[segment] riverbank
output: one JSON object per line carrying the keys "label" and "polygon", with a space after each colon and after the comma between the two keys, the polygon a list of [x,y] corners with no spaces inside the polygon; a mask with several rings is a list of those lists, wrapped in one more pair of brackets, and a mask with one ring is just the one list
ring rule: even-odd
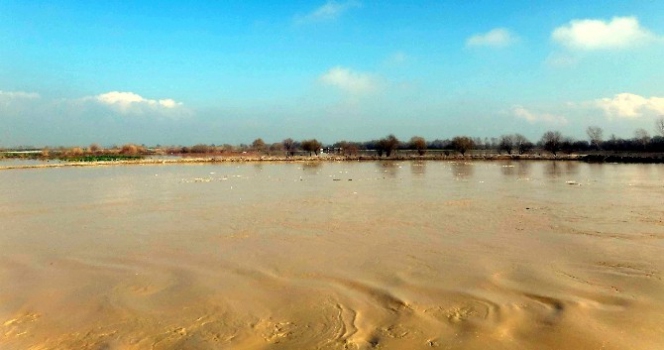
{"label": "riverbank", "polygon": [[74,167],[116,166],[127,165],[155,165],[188,164],[231,163],[262,162],[314,162],[377,161],[510,161],[580,161],[598,163],[664,163],[664,154],[626,154],[560,155],[556,156],[539,154],[517,155],[491,154],[475,154],[463,156],[459,155],[431,154],[420,155],[410,154],[399,154],[388,157],[379,157],[375,155],[358,155],[346,156],[325,154],[318,156],[281,156],[259,155],[216,155],[193,157],[148,158],[138,159],[117,160],[101,161],[73,161],[53,162],[45,161],[39,164],[21,164],[3,165],[0,159],[0,170],[36,169]]}

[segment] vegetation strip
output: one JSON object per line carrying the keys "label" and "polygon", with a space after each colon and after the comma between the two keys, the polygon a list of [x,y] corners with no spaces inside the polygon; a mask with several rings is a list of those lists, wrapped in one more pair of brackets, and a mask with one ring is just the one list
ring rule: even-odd
{"label": "vegetation strip", "polygon": [[[68,166],[151,164],[169,164],[273,161],[344,161],[387,160],[492,160],[503,159],[526,160],[577,160],[593,162],[646,163],[664,163],[664,117],[657,120],[655,131],[660,135],[651,137],[645,129],[636,129],[633,139],[619,139],[613,135],[607,140],[603,140],[603,130],[596,126],[589,126],[586,131],[589,141],[577,140],[563,136],[559,131],[546,131],[536,145],[520,134],[503,135],[499,138],[473,138],[466,136],[457,136],[451,139],[427,141],[422,137],[414,136],[406,143],[391,134],[381,139],[362,142],[341,141],[330,145],[324,145],[316,139],[309,139],[299,142],[290,138],[268,145],[260,138],[253,141],[251,145],[224,145],[220,146],[200,144],[190,147],[160,147],[148,148],[141,145],[131,144],[105,149],[97,144],[92,144],[86,149],[79,147],[51,149],[22,149],[0,152],[0,158],[43,160],[41,161],[58,160],[63,163],[1,166],[0,169],[53,168]],[[172,159],[146,159],[147,156],[172,156]]]}

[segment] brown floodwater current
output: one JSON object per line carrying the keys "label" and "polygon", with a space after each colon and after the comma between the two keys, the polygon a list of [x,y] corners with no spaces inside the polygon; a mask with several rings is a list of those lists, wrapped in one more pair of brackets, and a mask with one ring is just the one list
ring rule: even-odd
{"label": "brown floodwater current", "polygon": [[96,167],[0,171],[0,349],[585,349],[664,349],[664,166],[531,161],[527,162],[407,162],[242,164]]}

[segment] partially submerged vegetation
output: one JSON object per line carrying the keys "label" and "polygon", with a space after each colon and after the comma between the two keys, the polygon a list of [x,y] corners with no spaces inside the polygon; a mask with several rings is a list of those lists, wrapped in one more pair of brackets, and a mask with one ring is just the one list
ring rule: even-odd
{"label": "partially submerged vegetation", "polygon": [[71,162],[109,162],[118,161],[135,160],[139,160],[145,157],[141,155],[133,155],[111,154],[103,154],[99,155],[85,155],[73,157],[69,157],[64,160]]}
{"label": "partially submerged vegetation", "polygon": [[139,160],[152,153],[147,147],[133,144],[126,144],[120,147],[114,146],[106,149],[97,144],[91,144],[88,148],[74,147],[64,148],[66,147],[37,149],[31,148],[22,148],[0,152],[1,156],[6,158],[23,159],[58,160],[69,162],[98,162],[111,161],[134,160]]}

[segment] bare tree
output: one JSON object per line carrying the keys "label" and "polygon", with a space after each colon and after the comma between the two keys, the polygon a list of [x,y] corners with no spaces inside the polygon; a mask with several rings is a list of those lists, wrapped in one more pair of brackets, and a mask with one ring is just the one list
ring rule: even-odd
{"label": "bare tree", "polygon": [[305,140],[301,142],[301,146],[303,150],[309,152],[310,157],[312,152],[317,155],[318,155],[319,152],[322,145],[320,142],[315,139],[311,139],[309,140]]}
{"label": "bare tree", "polygon": [[530,152],[534,147],[533,143],[529,141],[526,137],[520,134],[515,134],[514,137],[514,146],[517,150],[519,154],[522,154]]}
{"label": "bare tree", "polygon": [[586,131],[587,134],[590,140],[591,146],[597,149],[599,149],[601,143],[603,139],[603,129],[597,126],[589,126]]}
{"label": "bare tree", "polygon": [[515,135],[503,135],[500,137],[500,141],[498,147],[498,151],[500,152],[504,151],[510,155],[511,155],[515,145]]}
{"label": "bare tree", "polygon": [[294,140],[290,138],[288,138],[282,141],[283,148],[287,153],[288,155],[293,156],[296,150],[296,144]]}
{"label": "bare tree", "polygon": [[635,138],[637,142],[638,142],[645,148],[650,140],[650,136],[648,132],[644,129],[640,128],[635,130]]}
{"label": "bare tree", "polygon": [[350,142],[344,152],[345,154],[350,155],[357,155],[359,151],[360,148],[358,144],[353,142],[351,144]]}
{"label": "bare tree", "polygon": [[252,143],[251,148],[256,151],[261,152],[266,148],[266,145],[262,138],[256,138]]}
{"label": "bare tree", "polygon": [[452,147],[457,151],[463,156],[465,156],[465,154],[468,150],[472,150],[475,146],[475,144],[472,138],[465,136],[457,136],[452,139]]}
{"label": "bare tree", "polygon": [[339,152],[344,155],[346,156],[353,155],[357,155],[357,154],[359,150],[359,146],[357,143],[344,141],[340,141],[334,146],[339,148]]}
{"label": "bare tree", "polygon": [[422,137],[417,136],[413,136],[410,141],[410,146],[411,148],[416,150],[420,156],[424,155],[425,154],[427,149],[427,145],[425,139]]}
{"label": "bare tree", "polygon": [[388,157],[390,157],[394,150],[398,148],[400,142],[392,133],[385,138],[379,140],[376,145],[376,150],[381,157],[383,153]]}
{"label": "bare tree", "polygon": [[347,149],[350,143],[344,140],[342,141],[336,142],[333,146],[335,153],[340,154],[346,155],[347,153]]}
{"label": "bare tree", "polygon": [[280,152],[284,150],[283,144],[278,142],[276,143],[274,143],[269,146],[269,151],[272,152]]}
{"label": "bare tree", "polygon": [[100,145],[96,143],[93,143],[88,147],[88,151],[93,154],[96,154],[103,150],[102,149]]}
{"label": "bare tree", "polygon": [[545,150],[552,153],[556,157],[557,153],[561,148],[563,138],[562,134],[558,131],[548,131],[543,134],[541,141],[542,146]]}
{"label": "bare tree", "polygon": [[664,116],[662,116],[658,118],[655,123],[656,127],[656,132],[660,134],[660,135],[664,137]]}
{"label": "bare tree", "polygon": [[472,139],[474,140],[473,141],[475,146],[474,148],[479,149],[484,149],[485,147],[483,143],[482,144],[482,139],[480,137],[476,137]]}

